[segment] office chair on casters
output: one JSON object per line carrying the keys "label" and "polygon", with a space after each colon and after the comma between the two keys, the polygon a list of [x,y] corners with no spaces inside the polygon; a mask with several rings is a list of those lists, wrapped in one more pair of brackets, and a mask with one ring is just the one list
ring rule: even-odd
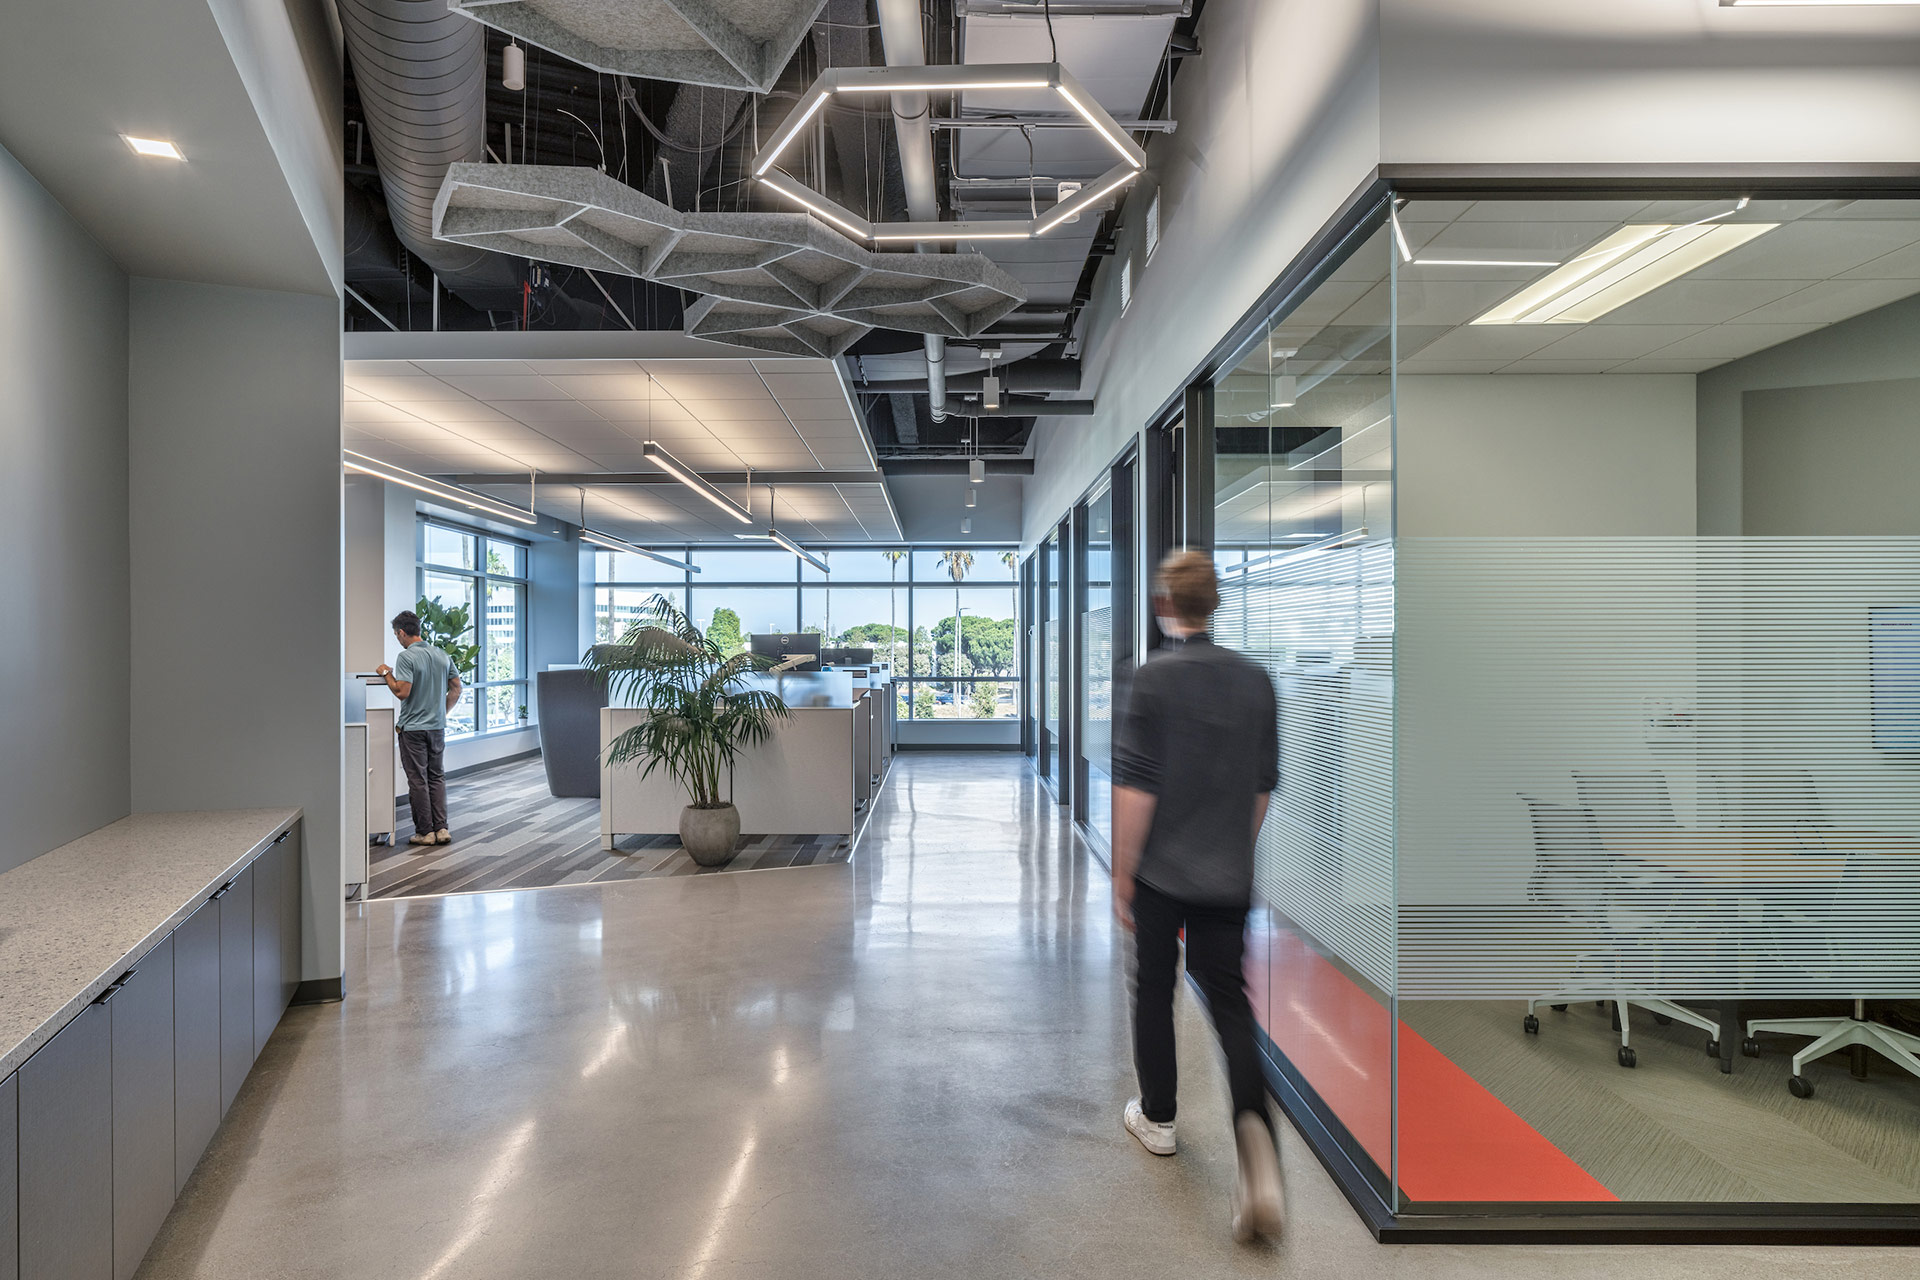
{"label": "office chair on casters", "polygon": [[1573,775],[1579,803],[1588,809],[1602,828],[1625,828],[1639,830],[1673,830],[1679,828],[1665,775],[1659,771],[1597,774],[1575,771]]}
{"label": "office chair on casters", "polygon": [[1617,1059],[1622,1067],[1636,1067],[1638,1058],[1630,1043],[1630,1010],[1639,1006],[1663,1021],[1679,1021],[1708,1032],[1711,1052],[1718,1054],[1718,1025],[1695,1012],[1630,986],[1622,968],[1626,952],[1638,944],[1633,936],[1651,934],[1661,920],[1636,911],[1622,901],[1630,882],[1621,875],[1599,834],[1592,811],[1585,806],[1548,803],[1525,797],[1533,831],[1535,870],[1528,887],[1530,899],[1557,909],[1573,922],[1596,932],[1611,945],[1606,951],[1580,956],[1573,967],[1576,980],[1591,963],[1605,968],[1590,981],[1530,1000],[1522,1028],[1528,1035],[1540,1032],[1537,1008],[1544,1004],[1561,1011],[1577,1001],[1613,1002],[1621,1036]]}
{"label": "office chair on casters", "polygon": [[[1810,1062],[1844,1048],[1873,1051],[1920,1078],[1920,1037],[1867,1019],[1866,998],[1855,996],[1851,1016],[1751,1020],[1746,1025],[1746,1040],[1741,1049],[1749,1056],[1760,1056],[1756,1033],[1763,1031],[1814,1037],[1812,1042],[1794,1054],[1787,1088],[1796,1098],[1812,1099],[1815,1088],[1804,1072]],[[1831,952],[1851,942],[1870,948],[1882,932],[1874,927],[1874,915],[1887,901],[1904,902],[1913,899],[1913,885],[1902,887],[1887,883],[1887,868],[1873,863],[1872,853],[1849,856],[1828,909],[1829,919],[1804,921],[1819,930]]]}

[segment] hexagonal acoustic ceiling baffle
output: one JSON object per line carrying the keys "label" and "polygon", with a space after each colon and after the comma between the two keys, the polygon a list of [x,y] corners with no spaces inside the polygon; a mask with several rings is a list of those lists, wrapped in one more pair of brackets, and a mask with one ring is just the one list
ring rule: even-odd
{"label": "hexagonal acoustic ceiling baffle", "polygon": [[600,71],[699,85],[769,93],[827,0],[451,0],[451,9],[519,39]]}
{"label": "hexagonal acoustic ceiling baffle", "polygon": [[680,212],[592,168],[462,163],[451,165],[434,206],[435,238],[538,260],[647,279],[706,295],[686,310],[687,333],[748,347],[799,356],[837,356],[871,328],[880,327],[961,339],[974,338],[1025,300],[1020,284],[983,255],[887,253],[863,249],[804,213]]}

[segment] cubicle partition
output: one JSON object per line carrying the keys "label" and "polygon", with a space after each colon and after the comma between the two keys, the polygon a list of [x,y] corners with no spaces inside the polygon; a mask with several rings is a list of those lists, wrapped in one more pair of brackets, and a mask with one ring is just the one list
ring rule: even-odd
{"label": "cubicle partition", "polygon": [[1920,640],[1920,429],[1920,203],[1835,194],[1587,192],[1562,199],[1381,190],[1360,203],[1224,350],[1210,375],[1217,559],[1224,593],[1215,638],[1263,663],[1279,693],[1281,780],[1259,839],[1250,973],[1276,1091],[1382,1238],[1920,1240]]}

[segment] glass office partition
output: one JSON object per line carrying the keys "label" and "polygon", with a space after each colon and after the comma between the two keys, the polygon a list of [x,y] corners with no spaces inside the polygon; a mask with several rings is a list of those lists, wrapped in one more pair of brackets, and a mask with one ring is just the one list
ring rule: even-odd
{"label": "glass office partition", "polygon": [[1920,205],[1907,201],[1743,198],[1411,199],[1396,209],[1397,652],[1397,987],[1403,1024],[1397,1113],[1402,1203],[1418,1211],[1545,1203],[1566,1214],[1616,1205],[1683,1215],[1702,1205],[1796,1206],[1803,1215],[1920,1204],[1920,676],[1920,433],[1912,428],[1920,371]]}
{"label": "glass office partition", "polygon": [[1041,550],[1043,569],[1042,590],[1046,598],[1042,632],[1042,738],[1043,774],[1053,779],[1058,798],[1067,795],[1061,748],[1061,620],[1064,615],[1066,589],[1060,531],[1055,529]]}
{"label": "glass office partition", "polygon": [[1269,319],[1214,383],[1215,535],[1222,596],[1213,639],[1256,660],[1275,683],[1279,718],[1280,779],[1256,848],[1256,907],[1250,949],[1255,1002],[1276,1066],[1374,1197],[1392,1202],[1394,1018],[1392,661],[1394,621],[1392,396],[1390,381],[1390,233],[1381,216],[1352,236],[1344,257],[1323,270],[1320,282]]}
{"label": "glass office partition", "polygon": [[1114,571],[1114,495],[1109,484],[1085,503],[1084,603],[1079,627],[1082,719],[1079,747],[1084,762],[1085,794],[1082,799],[1087,826],[1105,841],[1111,842],[1111,762],[1114,701],[1115,625]]}

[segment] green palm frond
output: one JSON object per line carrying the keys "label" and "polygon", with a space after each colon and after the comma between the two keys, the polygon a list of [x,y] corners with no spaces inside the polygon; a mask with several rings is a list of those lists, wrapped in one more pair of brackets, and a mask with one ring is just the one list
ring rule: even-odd
{"label": "green palm frond", "polygon": [[610,698],[652,711],[644,721],[620,734],[605,748],[605,760],[612,764],[641,764],[643,778],[662,768],[681,785],[698,808],[720,805],[723,775],[734,763],[741,747],[769,739],[775,723],[791,714],[784,701],[770,690],[745,686],[745,677],[772,664],[768,659],[749,654],[728,655],[663,595],[656,595],[618,644],[595,646],[587,655],[586,663],[607,688]]}

